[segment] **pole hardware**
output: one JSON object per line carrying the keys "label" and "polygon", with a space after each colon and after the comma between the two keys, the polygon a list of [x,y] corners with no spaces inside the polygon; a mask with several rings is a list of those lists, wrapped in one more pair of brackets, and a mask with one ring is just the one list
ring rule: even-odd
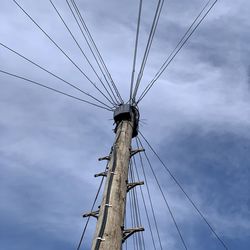
{"label": "pole hardware", "polygon": [[105,207],[112,207],[112,205],[110,204],[105,204]]}
{"label": "pole hardware", "polygon": [[143,152],[145,152],[145,149],[144,148],[141,148],[137,149],[131,150],[131,152],[130,156],[132,157],[138,153]]}
{"label": "pole hardware", "polygon": [[135,233],[144,231],[144,228],[143,227],[139,227],[137,228],[125,229],[123,232],[123,237],[122,241],[123,243],[131,236]]}
{"label": "pole hardware", "polygon": [[104,156],[106,157],[102,157],[98,159],[98,161],[102,161],[105,160],[110,161],[110,156]]}
{"label": "pole hardware", "polygon": [[107,177],[107,173],[108,175],[107,171],[103,172],[93,175],[95,176],[93,177]]}
{"label": "pole hardware", "polygon": [[87,213],[83,214],[83,218],[89,217],[93,217],[97,219],[98,219],[99,214],[99,210],[95,211],[94,211]]}
{"label": "pole hardware", "polygon": [[100,237],[97,237],[97,240],[101,241],[105,241],[105,239]]}
{"label": "pole hardware", "polygon": [[140,182],[128,183],[127,186],[127,192],[128,192],[135,187],[140,185],[144,185],[144,182],[142,181]]}
{"label": "pole hardware", "polygon": [[[121,121],[131,121],[133,120],[133,125],[132,138],[136,137],[138,135],[139,119],[140,115],[139,112],[138,107],[128,104],[121,104],[123,105],[119,105],[114,111],[114,120],[117,126],[116,127],[114,131],[116,134],[117,128],[118,126]],[[133,119],[132,118],[133,116]]]}

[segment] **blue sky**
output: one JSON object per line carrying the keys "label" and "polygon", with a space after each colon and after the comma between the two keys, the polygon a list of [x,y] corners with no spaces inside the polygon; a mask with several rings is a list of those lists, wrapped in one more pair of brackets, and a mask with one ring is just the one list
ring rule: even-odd
{"label": "blue sky", "polygon": [[[140,108],[142,122],[139,128],[162,158],[230,249],[248,250],[250,243],[250,175],[249,170],[250,124],[249,47],[249,3],[245,1],[224,1],[220,0],[208,17],[141,103]],[[0,109],[0,249],[7,250],[54,249],[75,249],[83,227],[82,213],[89,210],[99,184],[99,179],[92,178],[94,174],[103,170],[104,164],[97,161],[99,157],[107,154],[114,139],[112,114],[25,83],[1,74]],[[78,2],[98,46],[124,98],[128,98],[138,5],[135,1],[95,0],[83,0]],[[0,41],[96,96],[100,96],[50,42],[20,11],[12,1],[2,0],[0,11]],[[141,91],[152,78],[206,1],[172,1],[165,3],[142,83]],[[148,148],[146,148],[189,249],[223,249]],[[94,77],[87,65],[48,1],[19,0],[24,7],[90,76]],[[22,75],[79,97],[84,97],[78,92],[65,85],[0,47],[1,69]],[[149,184],[154,203],[164,249],[183,249],[162,198],[150,172],[147,167]],[[141,58],[157,1],[144,1],[139,54]],[[79,41],[86,47],[64,1],[54,0]],[[93,219],[82,248],[89,249],[95,223]],[[147,221],[142,220],[146,229]]]}

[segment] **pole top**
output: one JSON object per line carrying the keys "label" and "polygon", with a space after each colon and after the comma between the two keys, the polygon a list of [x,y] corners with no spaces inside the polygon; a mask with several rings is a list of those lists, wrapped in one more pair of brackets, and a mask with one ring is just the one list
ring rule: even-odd
{"label": "pole top", "polygon": [[138,134],[139,116],[139,111],[137,107],[133,105],[129,104],[120,104],[114,111],[114,120],[117,125],[122,121],[126,120],[128,121],[132,121],[132,119],[134,123],[133,126],[133,135],[131,136],[136,137]]}

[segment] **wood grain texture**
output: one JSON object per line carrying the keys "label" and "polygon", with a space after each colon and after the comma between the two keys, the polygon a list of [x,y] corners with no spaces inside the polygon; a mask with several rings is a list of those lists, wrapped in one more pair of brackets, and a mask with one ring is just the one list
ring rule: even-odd
{"label": "wood grain texture", "polygon": [[[118,125],[115,142],[108,167],[108,173],[105,185],[103,197],[98,220],[94,237],[92,244],[92,250],[120,250],[122,247],[122,240],[123,234],[124,218],[126,206],[127,185],[128,179],[128,173],[131,149],[131,145],[133,128],[133,122],[129,121],[123,121]],[[106,204],[108,199],[110,204]]]}

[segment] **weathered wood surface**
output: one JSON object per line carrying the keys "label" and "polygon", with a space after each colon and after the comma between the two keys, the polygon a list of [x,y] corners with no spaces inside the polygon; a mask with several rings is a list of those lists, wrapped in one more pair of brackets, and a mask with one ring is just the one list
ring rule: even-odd
{"label": "weathered wood surface", "polygon": [[[108,173],[104,190],[104,193],[101,206],[98,220],[94,237],[92,244],[92,250],[120,250],[122,247],[122,243],[124,220],[126,205],[127,186],[128,178],[128,173],[131,149],[131,145],[133,128],[133,123],[129,121],[122,121],[118,126],[116,134],[115,144],[113,146],[113,150],[110,161],[108,167]],[[108,199],[110,204],[106,204]]]}

